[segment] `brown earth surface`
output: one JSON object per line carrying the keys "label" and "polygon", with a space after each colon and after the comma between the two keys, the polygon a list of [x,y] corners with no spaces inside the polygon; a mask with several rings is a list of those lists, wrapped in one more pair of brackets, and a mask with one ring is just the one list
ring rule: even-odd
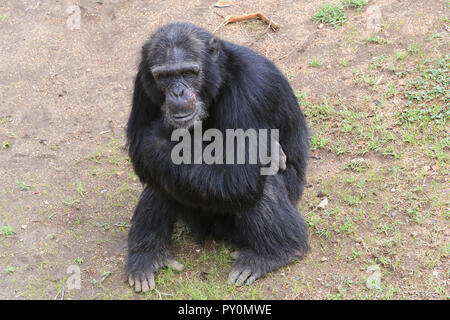
{"label": "brown earth surface", "polygon": [[[156,28],[172,21],[190,21],[213,32],[227,15],[260,12],[272,18],[282,27],[274,33],[261,20],[224,25],[215,32],[220,37],[252,48],[276,63],[306,102],[302,105],[314,133],[319,127],[314,108],[329,101],[338,113],[350,105],[356,113],[366,112],[369,117],[380,117],[380,123],[395,123],[397,113],[408,102],[404,95],[416,73],[401,75],[385,68],[370,68],[379,56],[397,56],[406,70],[427,58],[434,63],[449,53],[449,1],[370,0],[368,4],[378,6],[382,15],[382,29],[375,35],[384,40],[375,40],[366,26],[369,15],[366,10],[344,9],[349,21],[339,28],[314,23],[312,18],[323,1],[234,1],[231,7],[218,9],[210,0],[178,1],[104,0],[75,2],[81,9],[81,28],[72,30],[66,24],[72,13],[66,12],[72,1],[21,1],[3,0],[0,5],[0,170],[0,238],[0,299],[232,299],[448,299],[450,282],[449,259],[448,137],[438,156],[429,156],[427,143],[414,145],[401,139],[389,142],[397,156],[375,149],[362,153],[357,147],[373,141],[355,134],[335,134],[342,124],[334,114],[320,122],[322,138],[329,144],[313,148],[308,174],[308,185],[298,207],[310,224],[311,251],[304,259],[270,274],[250,286],[236,288],[225,283],[232,264],[229,245],[209,241],[203,245],[195,244],[181,225],[174,236],[174,254],[186,266],[182,274],[163,269],[157,276],[157,290],[144,295],[135,294],[125,282],[126,237],[132,213],[142,188],[133,171],[124,148],[124,126],[127,120],[141,45]],[[77,265],[81,271],[81,289],[69,290],[67,267]],[[374,266],[380,269],[380,287],[374,289],[367,285],[367,279],[375,275]],[[422,57],[407,50],[412,42],[421,47]],[[362,156],[364,169],[346,165]],[[316,207],[325,197],[329,202],[325,211]],[[391,96],[385,94],[391,84],[397,89]],[[344,153],[333,147],[336,141],[340,141]],[[392,133],[403,132],[401,127],[393,125]],[[409,52],[404,60],[396,52]],[[311,66],[316,58],[319,67]]]}

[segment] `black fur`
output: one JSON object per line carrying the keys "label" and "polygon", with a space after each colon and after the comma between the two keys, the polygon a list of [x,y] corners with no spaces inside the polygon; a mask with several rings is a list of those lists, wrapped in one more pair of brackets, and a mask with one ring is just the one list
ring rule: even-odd
{"label": "black fur", "polygon": [[[292,89],[286,79],[273,63],[249,49],[214,37],[211,33],[188,23],[175,23],[164,26],[155,33],[143,47],[142,57],[135,83],[132,108],[127,127],[127,136],[130,156],[136,173],[146,186],[134,213],[128,240],[129,255],[127,269],[129,274],[134,275],[147,271],[154,272],[164,264],[164,259],[168,257],[173,224],[177,217],[182,217],[199,241],[210,235],[216,238],[231,241],[241,248],[240,254],[236,261],[235,268],[249,269],[258,277],[303,256],[309,248],[306,224],[297,210],[297,202],[302,194],[309,147],[307,125]],[[216,128],[225,133],[225,129],[267,129],[276,128],[280,130],[280,144],[288,158],[286,170],[272,176],[260,176],[259,165],[241,165],[173,164],[170,157],[172,146],[176,143],[170,141],[171,127],[165,122],[161,111],[164,95],[157,86],[150,70],[151,64],[165,59],[165,50],[171,46],[180,47],[193,59],[201,63],[202,73],[200,95],[206,107],[208,116],[203,122],[203,129]],[[208,47],[211,42],[215,43],[215,49]]]}

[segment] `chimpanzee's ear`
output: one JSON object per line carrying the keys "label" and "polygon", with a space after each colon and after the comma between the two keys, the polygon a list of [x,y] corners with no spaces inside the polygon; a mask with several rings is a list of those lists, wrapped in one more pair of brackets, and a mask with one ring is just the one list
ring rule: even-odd
{"label": "chimpanzee's ear", "polygon": [[213,61],[215,61],[218,59],[220,50],[220,40],[216,39],[218,38],[213,37],[209,42],[209,52],[211,56]]}

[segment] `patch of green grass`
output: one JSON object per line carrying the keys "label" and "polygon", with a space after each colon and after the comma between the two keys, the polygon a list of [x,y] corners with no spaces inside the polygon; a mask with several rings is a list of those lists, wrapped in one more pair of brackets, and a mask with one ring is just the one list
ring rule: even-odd
{"label": "patch of green grass", "polygon": [[101,282],[103,282],[113,273],[109,271],[106,271],[102,273],[101,278]]}
{"label": "patch of green grass", "polygon": [[9,236],[15,233],[16,233],[14,229],[10,226],[3,226],[0,230],[0,235]]}
{"label": "patch of green grass", "polygon": [[31,185],[24,181],[18,181],[17,183],[17,187],[21,190],[27,190],[31,189],[32,185]]}
{"label": "patch of green grass", "polygon": [[63,204],[68,207],[72,207],[77,201],[72,199],[73,198],[69,197],[67,198],[63,201]]}
{"label": "patch of green grass", "polygon": [[385,55],[379,55],[371,65],[369,65],[368,69],[371,70],[379,68],[383,69],[385,61],[388,59]]}
{"label": "patch of green grass", "polygon": [[[304,100],[301,104],[305,105],[303,110],[308,121],[314,129],[314,133],[311,137],[311,146],[313,150],[324,148],[338,155],[346,153],[356,153],[362,155],[372,150],[378,152],[386,156],[397,158],[401,155],[401,146],[397,146],[396,143],[398,136],[389,128],[392,124],[385,122],[379,114],[371,115],[363,108],[356,106],[346,106],[339,97],[326,97],[321,104],[314,104]],[[368,97],[367,104],[372,99]]]}
{"label": "patch of green grass", "polygon": [[329,120],[335,112],[334,106],[329,102],[329,98],[325,97],[322,104],[307,104],[304,110],[305,115],[310,119],[316,122],[320,122],[325,120]]}
{"label": "patch of green grass", "polygon": [[436,66],[430,66],[422,72],[422,74],[409,84],[412,90],[405,91],[404,95],[409,101],[408,106],[418,104],[424,105],[425,103],[429,105],[430,102],[438,100],[444,103],[444,108],[449,109],[450,92],[448,89],[450,85],[449,67],[450,61],[450,55],[447,55],[440,60]]}
{"label": "patch of green grass", "polygon": [[[370,84],[379,79],[382,71],[387,71],[391,62],[393,71],[384,73],[385,82],[362,91],[355,100],[341,99],[337,93],[321,102],[309,100],[302,93],[297,96],[312,129],[311,145],[313,150],[325,149],[329,152],[313,152],[317,157],[315,161],[322,164],[330,160],[335,164],[333,172],[312,178],[312,195],[305,194],[303,211],[313,239],[320,244],[319,249],[327,259],[350,264],[357,264],[363,268],[376,264],[381,268],[383,281],[378,290],[367,290],[365,279],[352,287],[330,290],[332,298],[356,296],[372,299],[394,299],[404,297],[393,274],[406,274],[409,270],[409,252],[418,251],[418,266],[411,268],[422,275],[425,282],[433,270],[433,281],[427,289],[413,281],[415,288],[407,288],[412,291],[427,290],[436,296],[448,298],[448,291],[439,282],[440,277],[450,275],[448,271],[438,271],[439,277],[434,274],[435,268],[449,257],[450,247],[443,231],[450,212],[443,193],[448,169],[450,138],[448,134],[449,104],[449,55],[436,61],[436,56],[426,56],[419,43],[405,42],[409,44],[400,51],[392,51],[360,65],[352,60],[355,82],[363,84]],[[421,250],[421,245],[428,235],[439,239],[425,251]],[[320,201],[317,197],[328,197],[329,203],[325,211],[316,207]],[[335,249],[335,242],[347,244]],[[330,284],[330,278],[323,277],[326,286]],[[365,153],[364,161],[358,160]]]}
{"label": "patch of green grass", "polygon": [[285,75],[288,80],[291,81],[294,79],[294,73],[290,70],[285,70]]}
{"label": "patch of green grass", "polygon": [[[357,226],[354,222],[353,218],[350,216],[346,216],[345,220],[338,223],[334,226],[334,231],[338,234],[344,233],[353,234],[355,233],[358,227]],[[350,196],[348,202],[349,206],[356,205],[359,203],[359,197],[357,196]]]}
{"label": "patch of green grass", "polygon": [[356,85],[363,83],[365,83],[372,86],[375,85],[375,84],[379,78],[379,76],[377,75],[372,74],[368,72],[363,71],[360,67],[358,70],[353,70],[354,75],[353,83]]}
{"label": "patch of green grass", "polygon": [[311,67],[318,67],[322,66],[322,58],[315,58],[315,59],[309,62],[308,65]]}
{"label": "patch of green grass", "polygon": [[397,93],[397,89],[395,85],[394,81],[389,81],[389,83],[387,85],[387,92],[384,94],[385,98],[390,98],[396,95]]}
{"label": "patch of green grass", "polygon": [[113,207],[124,207],[125,203],[130,201],[131,202],[135,201],[137,200],[134,194],[130,192],[131,190],[130,185],[126,182],[121,185],[115,190],[113,190],[110,194],[106,195],[109,199],[110,205]]}
{"label": "patch of green grass", "polygon": [[413,123],[418,122],[423,123],[434,122],[440,124],[446,124],[450,116],[450,110],[447,106],[439,104],[435,104],[430,106],[425,106],[421,108],[417,108],[412,107],[404,110],[398,114],[399,118],[403,123],[406,122]]}
{"label": "patch of green grass", "polygon": [[448,88],[450,84],[449,68],[450,54],[443,58],[434,66],[428,63],[424,69],[417,67],[418,77],[414,80],[410,81],[408,89],[403,92],[404,97],[408,99],[404,109],[395,113],[397,123],[402,126],[400,133],[403,141],[414,147],[419,151],[431,158],[436,159],[444,171],[449,158],[448,153],[450,141],[448,135],[448,122],[450,118],[450,94]]}
{"label": "patch of green grass", "polygon": [[426,38],[427,41],[431,41],[435,39],[443,38],[443,35],[440,33],[434,33],[432,34]]}
{"label": "patch of green grass", "polygon": [[394,52],[396,57],[396,59],[401,61],[405,59],[408,55],[409,54],[408,51],[400,51],[398,50]]}
{"label": "patch of green grass", "polygon": [[329,140],[323,137],[322,136],[320,133],[316,133],[312,135],[310,139],[311,139],[310,144],[311,150],[315,150],[318,149],[323,148],[328,144]]}
{"label": "patch of green grass", "polygon": [[368,167],[364,159],[362,158],[354,158],[356,159],[352,159],[349,163],[346,164],[344,168],[347,169],[357,172],[361,172]]}
{"label": "patch of green grass", "polygon": [[[226,278],[229,271],[232,265],[233,261],[230,255],[231,249],[227,244],[221,242],[217,243],[213,242],[208,249],[201,248],[202,254],[195,258],[190,255],[186,258],[178,256],[177,260],[185,266],[184,271],[180,273],[170,268],[162,268],[155,277],[156,285],[158,291],[154,290],[148,293],[146,298],[151,299],[196,299],[200,300],[209,299],[213,300],[220,299],[260,299],[265,296],[260,282],[256,282],[251,286],[245,286],[238,288],[227,283]],[[188,242],[183,245],[179,241],[178,245],[186,246],[186,250],[192,249],[192,239],[184,239]]]}
{"label": "patch of green grass", "polygon": [[15,272],[17,268],[15,267],[10,266],[5,268],[6,273],[11,274]]}
{"label": "patch of green grass", "polygon": [[297,99],[299,104],[301,105],[305,102],[306,102],[307,97],[307,93],[305,92],[303,92],[297,89],[296,91],[295,89],[295,95]]}
{"label": "patch of green grass", "polygon": [[439,252],[439,257],[442,258],[446,258],[450,256],[450,243],[443,245],[441,245]]}
{"label": "patch of green grass", "polygon": [[423,224],[428,217],[426,214],[425,217],[417,205],[413,206],[415,207],[409,208],[407,210],[408,216],[410,220],[411,221],[416,223],[420,225]]}
{"label": "patch of green grass", "polygon": [[337,155],[343,154],[349,152],[348,144],[344,139],[340,138],[338,138],[333,142],[333,146],[334,150]]}
{"label": "patch of green grass", "polygon": [[317,11],[312,18],[316,24],[321,23],[330,24],[336,28],[344,24],[347,20],[343,9],[341,5],[337,4],[330,3],[320,7]]}
{"label": "patch of green grass", "polygon": [[3,142],[1,147],[2,151],[3,149],[7,149],[11,147],[11,144],[9,140],[7,140]]}
{"label": "patch of green grass", "polygon": [[438,135],[437,137],[437,142],[435,139],[435,142],[430,144],[427,151],[427,154],[430,158],[438,160],[438,161],[441,165],[449,162],[449,154],[448,150],[450,149],[450,139],[448,136],[441,139]]}
{"label": "patch of green grass", "polygon": [[421,50],[419,44],[415,42],[411,42],[409,45],[408,50],[408,52],[412,54],[416,54],[420,53]]}
{"label": "patch of green grass", "polygon": [[371,43],[382,44],[386,42],[386,40],[378,36],[371,35],[371,37],[370,35],[367,39],[366,38],[364,42],[367,43]]}
{"label": "patch of green grass", "polygon": [[81,181],[78,181],[77,189],[77,193],[83,198],[84,198],[84,192],[83,185]]}
{"label": "patch of green grass", "polygon": [[368,4],[368,0],[342,0],[342,2],[341,3],[344,8],[354,8],[358,10],[356,11],[360,11],[364,6]]}

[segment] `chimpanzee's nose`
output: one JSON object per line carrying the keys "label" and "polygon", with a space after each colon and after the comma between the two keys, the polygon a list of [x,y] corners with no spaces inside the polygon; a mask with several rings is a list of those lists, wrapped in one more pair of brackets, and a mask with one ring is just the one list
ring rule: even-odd
{"label": "chimpanzee's nose", "polygon": [[184,94],[184,90],[182,86],[174,86],[176,87],[172,88],[172,94],[177,97],[182,97]]}

